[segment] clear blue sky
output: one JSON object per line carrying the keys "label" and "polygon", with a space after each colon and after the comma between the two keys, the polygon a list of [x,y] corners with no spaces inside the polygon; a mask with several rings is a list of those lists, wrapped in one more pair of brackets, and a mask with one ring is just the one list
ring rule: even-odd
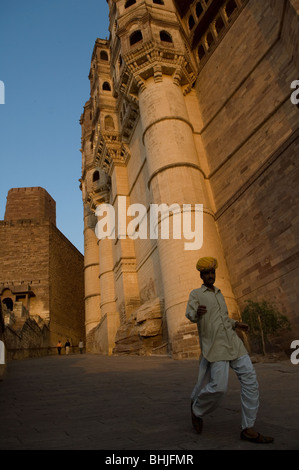
{"label": "clear blue sky", "polygon": [[4,219],[7,192],[10,188],[39,186],[45,188],[56,201],[57,227],[83,254],[83,211],[81,195],[78,181],[81,175],[81,129],[79,121],[85,103],[89,98],[89,82],[88,78],[91,56],[96,38],[108,38],[109,14],[107,0],[16,0],[1,0],[0,11],[0,79],[5,85],[5,104],[0,104],[0,220]]}

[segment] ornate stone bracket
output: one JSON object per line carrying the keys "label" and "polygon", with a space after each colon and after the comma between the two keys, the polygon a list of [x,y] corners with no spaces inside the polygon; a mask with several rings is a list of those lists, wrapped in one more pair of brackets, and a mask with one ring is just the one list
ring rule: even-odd
{"label": "ornate stone bracket", "polygon": [[113,165],[126,165],[127,161],[130,156],[130,153],[126,143],[123,142],[121,134],[115,131],[105,132],[99,130],[99,134],[94,156],[94,166],[97,166],[102,169],[105,173],[110,174],[113,167]]}
{"label": "ornate stone bracket", "polygon": [[172,76],[174,83],[184,88],[184,93],[189,92],[192,86],[195,81],[197,72],[192,64],[187,50],[179,52],[170,47],[167,47],[154,41],[149,41],[127,53],[123,58],[125,64],[122,71],[119,82],[119,89],[122,94],[128,97],[138,99],[138,92],[144,90],[146,86],[146,80],[152,76],[156,82],[163,81],[163,74]]}

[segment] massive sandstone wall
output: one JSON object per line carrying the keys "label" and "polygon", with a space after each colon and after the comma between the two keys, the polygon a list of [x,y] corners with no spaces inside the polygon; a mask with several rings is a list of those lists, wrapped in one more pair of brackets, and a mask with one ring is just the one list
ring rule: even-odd
{"label": "massive sandstone wall", "polygon": [[[248,298],[257,301],[264,299],[276,303],[281,312],[289,317],[292,324],[292,338],[299,334],[298,301],[298,187],[299,110],[290,101],[290,85],[298,76],[298,50],[295,39],[299,32],[298,13],[293,6],[293,2],[252,0],[248,4],[200,73],[196,86],[202,122],[200,133],[204,144],[206,159],[204,165],[214,199],[216,218],[228,266],[233,290],[241,309]],[[286,337],[286,348],[289,341]]]}
{"label": "massive sandstone wall", "polygon": [[67,336],[73,345],[78,345],[80,339],[85,339],[84,320],[84,279],[83,256],[66,238],[56,227],[52,225],[50,230],[49,247],[49,287],[50,309],[50,324],[51,340],[52,344],[56,344],[59,339],[63,340]]}

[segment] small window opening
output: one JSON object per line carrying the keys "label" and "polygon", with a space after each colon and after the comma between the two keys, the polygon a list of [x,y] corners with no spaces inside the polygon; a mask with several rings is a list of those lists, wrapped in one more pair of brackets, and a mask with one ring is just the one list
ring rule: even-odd
{"label": "small window opening", "polygon": [[104,82],[102,86],[102,89],[107,91],[111,91],[111,87],[109,83],[110,82]]}
{"label": "small window opening", "polygon": [[130,39],[130,44],[131,46],[143,40],[142,34],[140,30],[138,30],[136,31],[135,32],[131,34]]}
{"label": "small window opening", "polygon": [[162,0],[153,0],[153,3],[157,4],[164,5],[164,1]]}
{"label": "small window opening", "polygon": [[108,55],[106,51],[101,51],[100,54],[100,58],[101,60],[108,61]]}
{"label": "small window opening", "polygon": [[2,299],[4,300],[2,301],[5,306],[6,304],[7,309],[11,311],[13,311],[13,300],[10,298],[4,298],[6,299]]}
{"label": "small window opening", "polygon": [[131,6],[136,3],[136,0],[127,0],[125,4],[125,9]]}
{"label": "small window opening", "polygon": [[95,182],[99,180],[100,179],[100,175],[98,170],[94,172],[93,175],[93,182]]}
{"label": "small window opening", "polygon": [[160,37],[161,41],[172,43],[173,42],[172,39],[171,35],[167,32],[165,31],[161,31],[160,33]]}

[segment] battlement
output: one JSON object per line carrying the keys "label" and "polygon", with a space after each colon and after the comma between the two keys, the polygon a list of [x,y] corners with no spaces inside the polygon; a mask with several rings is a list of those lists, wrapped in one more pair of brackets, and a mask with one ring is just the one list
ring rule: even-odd
{"label": "battlement", "polygon": [[37,221],[47,220],[56,225],[56,202],[48,193],[44,188],[38,187],[26,187],[24,188],[13,188],[8,191],[5,215],[4,220],[5,222],[9,222],[28,219]]}

